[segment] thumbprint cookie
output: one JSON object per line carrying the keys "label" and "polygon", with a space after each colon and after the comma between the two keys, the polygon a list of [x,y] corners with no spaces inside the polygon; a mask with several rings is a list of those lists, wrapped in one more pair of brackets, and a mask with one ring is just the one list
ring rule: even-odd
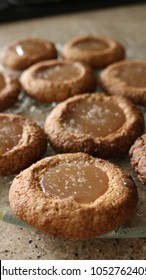
{"label": "thumbprint cookie", "polygon": [[65,44],[62,50],[62,55],[67,59],[84,62],[94,68],[98,69],[103,68],[112,63],[116,61],[122,60],[125,56],[125,52],[124,48],[121,44],[116,41],[112,39],[100,36],[90,35],[86,35],[88,36],[80,36],[75,38],[71,40],[66,43]]}
{"label": "thumbprint cookie", "polygon": [[18,96],[20,92],[20,85],[16,77],[15,76],[3,71],[0,71],[0,111],[1,111],[10,107],[17,101]]}
{"label": "thumbprint cookie", "polygon": [[109,96],[99,93],[93,94],[84,94],[73,97],[57,105],[48,116],[45,122],[45,131],[52,146],[57,152],[65,153],[68,152],[84,152],[101,157],[114,156],[122,155],[123,153],[127,152],[137,137],[141,135],[144,129],[144,118],[142,113],[138,108],[125,98],[116,96]]}
{"label": "thumbprint cookie", "polygon": [[0,117],[0,176],[3,176],[13,174],[27,167],[37,160],[41,158],[41,157],[45,151],[47,142],[46,137],[44,132],[37,124],[30,120],[24,117],[19,115],[9,114],[2,114],[1,112]]}
{"label": "thumbprint cookie", "polygon": [[132,61],[128,60],[126,61],[122,61],[109,66],[104,70],[101,73],[99,78],[99,82],[102,88],[107,94],[114,95],[119,95],[124,96],[130,99],[132,102],[143,105],[146,105],[146,61]]}
{"label": "thumbprint cookie", "polygon": [[23,70],[36,63],[43,60],[53,59],[57,57],[57,52],[55,46],[52,42],[46,40],[35,38],[27,38],[29,39],[24,39],[16,41],[3,48],[0,53],[0,60],[2,64],[8,68],[15,70]]}
{"label": "thumbprint cookie", "polygon": [[136,187],[131,177],[126,173],[116,166],[104,160],[93,157],[83,153],[78,153],[74,154],[67,154],[57,155],[42,159],[20,173],[14,180],[10,188],[9,197],[10,206],[17,217],[40,230],[48,234],[56,236],[63,236],[72,239],[77,239],[79,240],[92,238],[106,233],[120,226],[132,215],[138,200],[138,196]]}
{"label": "thumbprint cookie", "polygon": [[146,134],[145,134],[141,136],[135,141],[135,142],[132,146],[129,153],[131,160],[131,165],[134,170],[138,175],[139,178],[143,184],[146,184]]}
{"label": "thumbprint cookie", "polygon": [[96,77],[93,71],[90,67],[86,66],[79,62],[74,62],[62,60],[53,60],[49,61],[41,62],[37,64],[32,66],[28,69],[24,71],[20,79],[21,84],[25,92],[30,96],[38,101],[47,103],[52,102],[59,102],[64,100],[71,96],[87,91],[90,92],[94,91],[96,88]]}

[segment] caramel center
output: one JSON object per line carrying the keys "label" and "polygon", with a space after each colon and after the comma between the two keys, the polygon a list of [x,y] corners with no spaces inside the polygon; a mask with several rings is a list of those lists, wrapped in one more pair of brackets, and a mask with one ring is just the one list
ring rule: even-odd
{"label": "caramel center", "polygon": [[3,76],[0,74],[0,90],[2,90],[3,89],[5,85],[5,81]]}
{"label": "caramel center", "polygon": [[4,154],[5,153],[15,147],[18,143],[22,136],[22,126],[19,124],[15,122],[11,121],[7,119],[3,119],[1,120],[0,121],[0,155]]}
{"label": "caramel center", "polygon": [[57,83],[58,82],[63,82],[65,80],[70,80],[74,79],[78,77],[80,73],[80,70],[76,65],[72,64],[67,64],[65,65],[57,65],[43,69],[37,73],[37,77],[39,78],[48,79],[52,81]]}
{"label": "caramel center", "polygon": [[121,67],[119,71],[116,74],[116,76],[125,82],[126,82],[127,85],[140,88],[146,87],[146,66],[142,65],[132,64],[134,65]]}
{"label": "caramel center", "polygon": [[106,43],[102,41],[93,39],[85,39],[87,40],[80,41],[75,44],[75,48],[78,50],[87,51],[101,51],[109,47],[110,46]]}
{"label": "caramel center", "polygon": [[43,54],[44,51],[45,53],[47,49],[45,45],[45,44],[38,42],[34,42],[31,41],[27,42],[22,42],[22,43],[15,46],[15,50],[18,56],[30,55],[33,56]]}
{"label": "caramel center", "polygon": [[82,100],[78,103],[74,104],[74,106],[71,106],[66,114],[65,113],[63,125],[66,130],[72,133],[79,133],[87,134],[94,137],[103,137],[118,130],[124,123],[125,121],[125,116],[123,112],[119,106],[110,101],[94,100],[91,101],[87,99],[88,100]]}
{"label": "caramel center", "polygon": [[61,164],[49,170],[44,176],[41,182],[41,186],[44,192],[53,197],[59,199],[67,198],[71,197],[75,199],[78,203],[91,203],[93,202],[104,193],[105,193],[108,188],[108,178],[107,174],[100,169],[95,166],[91,165],[73,164]]}

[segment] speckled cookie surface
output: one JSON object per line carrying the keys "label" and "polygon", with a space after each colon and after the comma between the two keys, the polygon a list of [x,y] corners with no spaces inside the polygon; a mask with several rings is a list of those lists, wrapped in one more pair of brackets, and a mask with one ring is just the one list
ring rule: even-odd
{"label": "speckled cookie surface", "polygon": [[91,92],[95,90],[97,81],[96,82],[96,77],[93,71],[90,67],[86,66],[79,62],[74,62],[62,60],[53,60],[49,61],[41,62],[35,65],[24,71],[20,79],[21,84],[24,90],[28,95],[37,100],[43,102],[47,103],[55,101],[58,102],[62,101],[71,96],[87,91]]}
{"label": "speckled cookie surface", "polygon": [[146,184],[146,134],[144,134],[136,140],[134,144],[132,146],[129,153],[131,160],[131,165],[135,172],[137,172],[139,179],[143,182],[141,183]]}
{"label": "speckled cookie surface", "polygon": [[128,98],[135,103],[139,104],[146,105],[146,61],[134,61],[127,60],[119,62],[113,64],[113,65],[108,66],[105,70],[101,72],[99,79],[99,82],[102,88],[107,94],[114,95],[119,95],[124,96]]}
{"label": "speckled cookie surface", "polygon": [[69,41],[64,45],[62,50],[62,54],[65,58],[86,63],[92,67],[98,69],[103,68],[112,63],[116,61],[118,61],[124,59],[125,53],[124,47],[121,44],[114,40],[106,37],[91,35],[88,35],[84,36],[80,36],[73,39]]}
{"label": "speckled cookie surface", "polygon": [[[57,155],[43,159],[22,172],[15,178],[11,186],[9,194],[9,201],[12,209],[16,216],[31,225],[46,233],[53,235],[60,235],[72,239],[88,239],[103,234],[124,223],[132,214],[136,206],[138,198],[136,187],[131,177],[126,173],[107,161],[100,159],[96,159],[84,153],[78,153],[76,154],[69,154]],[[68,167],[73,165],[80,166],[81,171],[84,166],[93,167],[99,169],[106,174],[108,181],[108,187],[105,192],[91,203],[80,203],[72,196],[65,198],[58,198],[44,192],[41,186],[41,182],[47,172],[51,172],[56,168],[65,164],[69,166]],[[78,186],[78,182],[76,180],[74,184]],[[82,177],[79,178],[81,181]]]}
{"label": "speckled cookie surface", "polygon": [[55,46],[52,42],[46,40],[35,38],[29,38],[27,39],[19,40],[10,44],[2,49],[0,52],[0,60],[3,65],[11,69],[16,70],[23,70],[27,68],[31,65],[40,61],[44,60],[53,59],[57,57],[57,52]]}
{"label": "speckled cookie surface", "polygon": [[[101,157],[114,156],[118,156],[128,151],[131,146],[137,137],[141,135],[144,129],[144,120],[143,115],[139,109],[135,107],[132,103],[123,97],[109,96],[99,93],[93,94],[84,94],[73,97],[57,105],[48,116],[45,123],[45,131],[52,146],[56,151],[61,153],[68,152],[84,152]],[[120,119],[118,126],[113,129],[115,122],[120,115]],[[88,130],[85,130],[82,124],[85,119],[88,126]],[[89,107],[84,112],[84,104]],[[112,105],[112,107],[108,108],[108,103]],[[99,132],[101,128],[103,130],[103,134]],[[79,120],[77,119],[77,115],[79,116]],[[110,122],[110,118],[112,118]]]}
{"label": "speckled cookie surface", "polygon": [[10,107],[17,101],[17,98],[20,91],[20,85],[16,77],[6,72],[2,71],[0,71],[0,111],[1,111]]}
{"label": "speckled cookie surface", "polygon": [[1,112],[0,117],[0,176],[3,176],[13,174],[27,167],[39,159],[40,159],[46,148],[46,137],[44,132],[37,124],[30,120],[24,117],[19,115],[7,114],[2,114]]}

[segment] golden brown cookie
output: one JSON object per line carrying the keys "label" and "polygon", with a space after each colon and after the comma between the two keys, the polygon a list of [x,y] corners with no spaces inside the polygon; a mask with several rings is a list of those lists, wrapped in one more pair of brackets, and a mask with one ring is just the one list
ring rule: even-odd
{"label": "golden brown cookie", "polygon": [[86,63],[92,67],[98,69],[103,68],[112,63],[116,61],[122,60],[125,56],[125,52],[124,48],[121,44],[114,40],[106,37],[91,35],[87,35],[85,36],[80,36],[75,38],[71,40],[65,44],[62,50],[62,55],[67,59],[73,60],[76,61],[80,61]]}
{"label": "golden brown cookie", "polygon": [[72,239],[88,239],[108,232],[124,223],[132,214],[137,204],[138,196],[136,187],[131,177],[126,173],[116,166],[104,160],[95,158],[83,153],[69,154],[57,155],[43,159],[22,172],[15,178],[10,188],[9,197],[10,206],[17,217],[22,220],[44,232],[56,236],[60,235]]}
{"label": "golden brown cookie", "polygon": [[49,61],[41,62],[35,65],[24,71],[20,79],[21,84],[24,90],[28,95],[37,100],[41,102],[45,102],[47,103],[57,101],[55,102],[59,102],[64,100],[69,97],[86,91],[91,92],[95,90],[97,81],[95,75],[93,71],[90,67],[86,66],[79,62],[73,62],[62,60],[53,60]]}
{"label": "golden brown cookie", "polygon": [[29,39],[24,39],[16,41],[3,48],[0,53],[0,62],[5,66],[11,69],[16,70],[23,70],[27,68],[31,65],[43,60],[53,59],[57,57],[57,52],[55,46],[52,42],[46,40],[34,38],[27,38]]}
{"label": "golden brown cookie", "polygon": [[0,176],[10,175],[19,171],[27,167],[39,159],[40,159],[46,148],[46,137],[44,132],[37,124],[30,120],[24,117],[19,115],[7,114],[0,114]]}
{"label": "golden brown cookie", "polygon": [[137,137],[141,135],[144,129],[144,119],[141,111],[125,98],[116,96],[108,96],[98,93],[93,94],[85,94],[70,98],[67,100],[57,105],[48,116],[45,123],[45,131],[52,146],[55,150],[62,153],[65,152],[84,152],[101,157],[114,156],[118,156],[128,151],[130,147]]}
{"label": "golden brown cookie", "polygon": [[132,146],[129,153],[131,160],[131,165],[135,172],[137,172],[139,178],[143,184],[146,184],[146,134],[144,134],[136,140],[134,144]]}
{"label": "golden brown cookie", "polygon": [[109,66],[100,74],[99,80],[101,87],[107,94],[114,95],[119,95],[124,96],[128,98],[135,103],[146,105],[146,61],[132,61],[128,60],[126,61],[122,61]]}
{"label": "golden brown cookie", "polygon": [[16,77],[15,76],[3,71],[0,71],[0,111],[1,111],[10,107],[17,101],[17,98],[19,94],[20,90],[20,85]]}

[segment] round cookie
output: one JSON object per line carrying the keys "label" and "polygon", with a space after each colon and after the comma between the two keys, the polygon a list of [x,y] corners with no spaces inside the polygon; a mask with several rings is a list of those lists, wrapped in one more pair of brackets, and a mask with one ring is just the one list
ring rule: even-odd
{"label": "round cookie", "polygon": [[80,36],[75,38],[71,40],[65,44],[62,50],[62,55],[67,59],[73,60],[76,61],[80,61],[86,63],[92,67],[98,69],[103,68],[112,63],[116,61],[122,60],[125,56],[125,52],[124,48],[121,44],[114,40],[106,37],[91,35],[87,35],[85,36]]}
{"label": "round cookie", "polygon": [[9,114],[0,114],[0,176],[4,176],[12,174],[17,172],[27,167],[37,160],[41,158],[42,155],[45,151],[47,143],[46,137],[44,132],[37,124],[30,120],[24,117],[19,115]]}
{"label": "round cookie", "polygon": [[113,96],[109,96],[99,93],[93,94],[84,94],[73,97],[57,105],[48,116],[45,123],[45,131],[52,146],[57,152],[65,153],[68,152],[84,152],[101,157],[114,156],[118,156],[128,151],[130,147],[137,137],[141,135],[144,129],[144,120],[142,112],[129,101],[123,97]]}
{"label": "round cookie", "polygon": [[144,134],[136,140],[134,144],[132,146],[129,152],[129,153],[131,160],[131,165],[135,172],[137,172],[139,178],[143,184],[146,184],[146,134]]}
{"label": "round cookie", "polygon": [[107,94],[114,95],[119,95],[124,96],[128,98],[135,103],[139,104],[146,105],[146,61],[132,61],[128,60],[126,61],[122,61],[109,66],[103,71],[101,73],[99,77],[99,82],[101,86],[101,87]]}
{"label": "round cookie", "polygon": [[69,154],[57,155],[43,159],[22,172],[15,178],[10,188],[9,197],[10,206],[17,217],[40,230],[48,234],[56,236],[64,236],[70,239],[88,239],[108,232],[121,225],[131,216],[136,206],[138,199],[137,189],[131,177],[126,173],[116,166],[104,160],[95,158],[83,153]]}
{"label": "round cookie", "polygon": [[49,61],[41,62],[35,65],[24,71],[20,79],[21,84],[25,92],[30,96],[38,101],[47,103],[52,102],[59,102],[64,100],[69,97],[86,91],[91,92],[95,90],[97,82],[96,77],[93,71],[90,67],[86,66],[79,62],[74,62],[62,60],[53,60]]}
{"label": "round cookie", "polygon": [[36,63],[37,62],[44,60],[53,59],[57,57],[57,52],[54,44],[50,41],[36,38],[27,38],[29,39],[24,39],[16,41],[3,48],[0,53],[0,60],[3,65],[11,69],[16,70],[23,70]]}
{"label": "round cookie", "polygon": [[1,111],[10,107],[17,101],[17,98],[20,92],[20,85],[16,77],[15,76],[3,71],[0,71],[0,111]]}

